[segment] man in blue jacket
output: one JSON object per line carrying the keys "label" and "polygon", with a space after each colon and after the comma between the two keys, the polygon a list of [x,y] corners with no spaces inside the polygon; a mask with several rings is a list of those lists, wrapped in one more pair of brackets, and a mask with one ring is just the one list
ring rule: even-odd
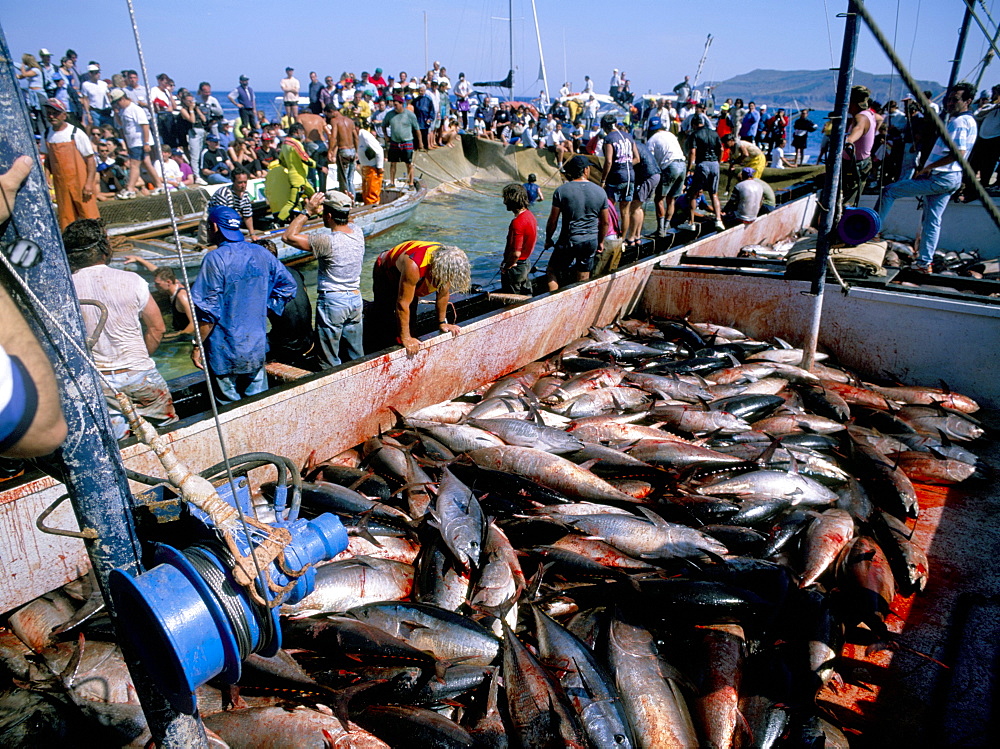
{"label": "man in blue jacket", "polygon": [[[217,249],[207,254],[191,289],[191,295],[206,351],[208,369],[215,378],[218,399],[223,405],[267,390],[267,381],[264,366],[267,349],[266,324],[268,308],[280,315],[286,301],[294,296],[297,288],[294,280],[285,267],[263,247],[246,241],[240,229],[240,216],[231,208],[216,205],[208,212],[209,242],[219,245]],[[197,346],[191,354],[195,366],[205,369]]]}

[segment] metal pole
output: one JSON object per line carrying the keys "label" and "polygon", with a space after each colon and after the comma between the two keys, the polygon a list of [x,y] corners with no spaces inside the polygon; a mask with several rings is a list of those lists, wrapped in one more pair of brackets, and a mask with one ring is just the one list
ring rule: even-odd
{"label": "metal pole", "polygon": [[[991,35],[979,17],[974,11],[972,7],[972,0],[966,0],[966,2],[972,18],[976,23],[982,32],[984,37],[989,40]],[[1000,54],[1000,49],[998,49],[998,39],[1000,39],[1000,26],[998,26],[995,34],[989,42],[991,50],[994,54]]]}
{"label": "metal pole", "polygon": [[[111,569],[123,569],[135,574],[141,571],[141,549],[133,523],[131,496],[117,443],[110,428],[104,396],[92,367],[78,354],[38,311],[30,307],[15,279],[3,278],[10,291],[18,301],[53,366],[60,389],[69,435],[60,452],[66,484],[80,528],[96,530],[96,538],[83,541],[110,610],[112,601],[107,592],[107,579]],[[62,241],[40,164],[35,167],[15,201],[11,224],[4,239],[11,240],[14,227],[20,235],[32,239],[43,249],[44,259],[39,265],[20,273],[23,279],[67,333],[82,342],[86,336]],[[207,740],[199,716],[176,713],[160,694],[132,653],[124,653],[153,737],[164,747],[207,747]],[[0,27],[0,121],[7,123],[0,133],[0,164],[6,169],[18,155],[29,154],[39,162],[22,93],[17,85],[5,36]]]}
{"label": "metal pole", "polygon": [[998,42],[1000,42],[1000,25],[998,25],[995,33],[990,42],[990,48],[986,53],[981,63],[980,70],[975,82],[975,87],[978,92],[986,70],[995,55],[995,52]]}
{"label": "metal pole", "polygon": [[821,193],[820,205],[821,221],[817,238],[815,276],[809,293],[813,296],[813,305],[807,337],[803,346],[804,352],[802,368],[808,370],[812,368],[818,341],[830,244],[836,217],[835,207],[840,188],[841,158],[846,130],[849,97],[853,79],[854,60],[859,36],[856,1],[849,0],[847,13],[845,17],[845,28],[839,72],[830,142],[827,158],[827,180]]}
{"label": "metal pole", "polygon": [[952,66],[948,86],[949,89],[954,86],[958,79],[960,71],[960,67],[964,53],[971,18],[973,10],[969,0],[967,0],[966,7],[959,33],[956,49],[955,56],[952,62]]}
{"label": "metal pole", "polygon": [[513,0],[508,0],[509,11],[508,15],[509,29],[509,66],[510,76],[509,101],[513,101],[514,80],[513,73],[514,69],[513,56]]}
{"label": "metal pole", "polygon": [[428,32],[427,11],[423,10],[424,34],[424,54],[425,62],[424,69],[425,73],[429,69],[428,42]]}
{"label": "metal pole", "polygon": [[549,98],[549,88],[547,80],[547,74],[540,35],[540,31],[537,12],[536,0],[532,0],[532,8],[536,33],[536,38],[538,46],[543,85],[546,97]]}

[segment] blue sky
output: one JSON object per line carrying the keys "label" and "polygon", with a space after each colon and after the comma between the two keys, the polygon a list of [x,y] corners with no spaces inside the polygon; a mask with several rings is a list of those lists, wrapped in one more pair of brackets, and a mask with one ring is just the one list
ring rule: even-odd
{"label": "blue sky", "polygon": [[[369,4],[307,0],[287,4],[254,0],[133,0],[150,75],[167,72],[183,87],[205,79],[219,92],[229,91],[244,72],[258,91],[275,90],[286,65],[292,65],[303,82],[311,69],[323,75],[383,67],[386,75],[404,69],[413,74],[425,67],[424,14],[427,10],[428,60],[442,60],[454,80],[461,70],[472,80],[502,79],[508,67],[508,23],[508,0],[396,0]],[[786,70],[833,68],[839,59],[846,0],[719,0],[695,3],[666,0],[536,0],[550,87],[554,91],[567,77],[578,91],[588,73],[605,92],[612,67],[626,70],[636,93],[667,91],[686,74],[694,76],[708,33],[714,37],[701,79],[721,80],[759,68]],[[24,3],[6,3],[0,21],[14,58],[45,45],[58,59],[69,46],[77,50],[83,63],[96,58],[107,72],[139,66],[125,0],[67,4],[65,0],[34,0]],[[947,82],[964,6],[963,0],[869,0],[867,6],[917,78]],[[530,0],[513,0],[516,94],[537,94],[538,54]],[[890,73],[890,65],[864,28],[856,68],[874,73]],[[973,28],[961,71],[969,75],[986,48],[981,32]],[[1000,62],[994,62],[982,85],[1000,82]],[[985,0],[991,13],[1000,0]]]}

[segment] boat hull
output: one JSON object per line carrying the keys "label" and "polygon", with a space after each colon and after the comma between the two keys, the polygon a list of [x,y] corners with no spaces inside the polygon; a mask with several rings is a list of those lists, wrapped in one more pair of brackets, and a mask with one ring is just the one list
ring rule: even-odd
{"label": "boat hull", "polygon": [[[713,235],[667,255],[646,259],[602,278],[572,286],[489,315],[462,322],[460,336],[433,335],[412,359],[399,348],[282,386],[224,409],[220,416],[230,455],[262,450],[285,455],[301,466],[312,452],[322,460],[355,445],[395,422],[394,410],[403,414],[460,394],[555,351],[594,325],[606,325],[631,312],[658,314],[692,314],[692,318],[732,323],[759,337],[779,336],[798,344],[804,336],[811,298],[803,295],[807,284],[771,277],[722,276],[706,271],[675,268],[684,256],[735,255],[742,246],[785,238],[810,222],[816,199],[811,197],[788,204],[754,224]],[[982,303],[949,301],[886,291],[856,290],[844,298],[836,287],[828,288],[821,346],[861,374],[934,384],[940,379],[979,398],[987,407],[1000,407],[1000,386],[988,372],[985,353],[1000,349],[997,309]],[[0,493],[0,525],[8,540],[0,586],[0,611],[8,610],[79,576],[89,565],[80,541],[36,531],[33,519],[65,491],[54,479],[42,478]],[[193,416],[166,434],[178,456],[196,471],[222,460],[212,420]],[[122,450],[126,466],[142,473],[162,475],[157,459],[145,445],[131,444]],[[56,527],[75,528],[68,502],[48,521]]]}

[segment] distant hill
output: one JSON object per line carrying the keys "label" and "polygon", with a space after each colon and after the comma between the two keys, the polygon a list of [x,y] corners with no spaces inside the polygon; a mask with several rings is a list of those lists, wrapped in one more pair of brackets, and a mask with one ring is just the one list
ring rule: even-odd
{"label": "distant hill", "polygon": [[[716,103],[720,104],[728,98],[741,98],[746,102],[754,99],[758,104],[790,108],[796,106],[828,111],[833,108],[836,91],[836,71],[822,70],[779,71],[758,69],[718,83],[715,91]],[[855,70],[854,85],[864,85],[870,89],[875,100],[884,103],[889,99],[890,82],[892,84],[892,97],[898,101],[908,93],[899,76],[877,75]],[[930,81],[918,81],[922,90],[930,90],[935,97],[945,89],[941,84]]]}

